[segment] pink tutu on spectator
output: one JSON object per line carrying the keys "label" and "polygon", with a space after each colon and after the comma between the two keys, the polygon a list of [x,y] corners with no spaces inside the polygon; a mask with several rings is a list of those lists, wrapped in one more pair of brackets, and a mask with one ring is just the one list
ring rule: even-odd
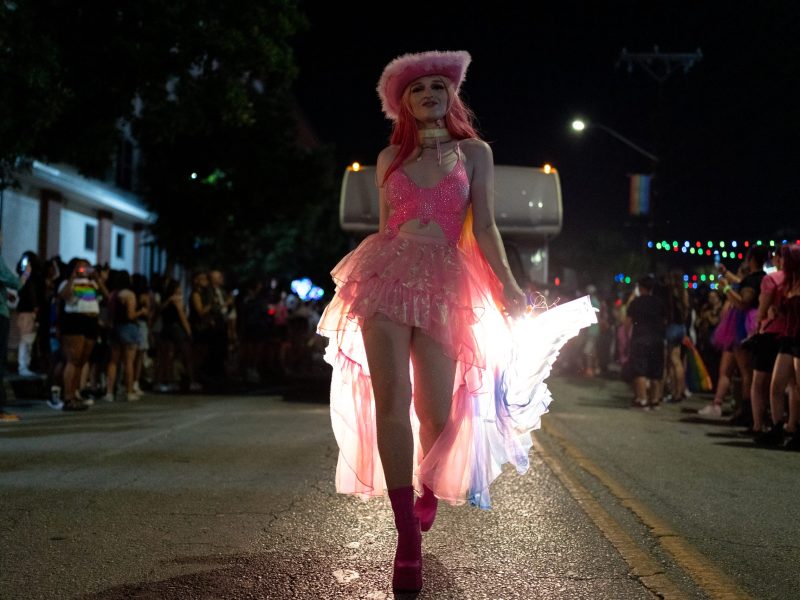
{"label": "pink tutu on spectator", "polygon": [[730,351],[737,347],[742,341],[754,333],[757,328],[757,309],[741,310],[731,305],[722,315],[719,323],[712,334],[711,342],[717,348],[722,351]]}
{"label": "pink tutu on spectator", "polygon": [[508,462],[521,473],[528,469],[532,430],[538,428],[551,399],[544,381],[563,344],[597,318],[586,298],[543,311],[539,316],[511,321],[502,311],[502,287],[472,238],[463,235],[458,246],[446,240],[399,231],[396,235],[373,233],[339,262],[332,272],[337,291],[319,321],[317,332],[328,338],[325,359],[332,367],[331,418],[340,453],[336,473],[337,491],[365,498],[386,494],[386,486],[377,446],[374,398],[361,329],[366,319],[380,313],[398,323],[421,329],[440,343],[444,352],[456,361],[451,412],[444,430],[427,455],[423,456],[419,438],[419,421],[411,404],[410,415],[414,437],[414,486],[420,494],[424,483],[440,498],[452,504],[470,503],[483,508],[490,508],[489,486]]}

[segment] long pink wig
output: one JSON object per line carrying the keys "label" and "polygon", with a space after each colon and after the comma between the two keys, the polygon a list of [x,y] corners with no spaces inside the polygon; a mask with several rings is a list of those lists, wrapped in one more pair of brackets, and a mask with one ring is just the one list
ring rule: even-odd
{"label": "long pink wig", "polygon": [[800,281],[800,245],[796,244],[785,244],[780,248],[782,263],[782,270],[784,273],[784,286],[786,290],[791,290],[799,279]]}

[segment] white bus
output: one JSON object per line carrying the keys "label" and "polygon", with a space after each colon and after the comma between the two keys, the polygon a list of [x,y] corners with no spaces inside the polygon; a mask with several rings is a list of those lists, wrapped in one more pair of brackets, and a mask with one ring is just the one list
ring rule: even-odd
{"label": "white bus", "polygon": [[[560,181],[557,171],[547,165],[542,168],[502,165],[495,165],[495,216],[515,276],[521,280],[540,285],[548,283],[548,242],[562,231],[563,211]],[[379,218],[378,195],[375,179],[375,167],[356,164],[347,167],[343,178],[340,199],[340,225],[343,230],[358,239],[377,231]]]}

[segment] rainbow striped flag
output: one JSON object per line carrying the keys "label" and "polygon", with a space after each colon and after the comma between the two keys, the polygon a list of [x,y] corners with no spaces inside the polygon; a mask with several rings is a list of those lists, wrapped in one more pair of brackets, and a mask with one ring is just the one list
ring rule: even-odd
{"label": "rainbow striped flag", "polygon": [[640,216],[649,214],[650,210],[650,192],[652,175],[640,174],[630,175],[630,183],[629,214]]}

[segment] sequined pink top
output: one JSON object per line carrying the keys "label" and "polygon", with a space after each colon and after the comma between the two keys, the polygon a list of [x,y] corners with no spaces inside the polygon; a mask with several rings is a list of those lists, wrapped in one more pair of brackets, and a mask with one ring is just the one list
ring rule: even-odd
{"label": "sequined pink top", "polygon": [[463,161],[459,158],[454,168],[433,187],[420,187],[406,174],[402,167],[392,172],[386,182],[386,198],[390,211],[385,231],[390,237],[397,236],[400,226],[411,220],[418,219],[421,225],[427,225],[431,220],[439,225],[451,245],[457,245],[470,196],[470,184]]}

